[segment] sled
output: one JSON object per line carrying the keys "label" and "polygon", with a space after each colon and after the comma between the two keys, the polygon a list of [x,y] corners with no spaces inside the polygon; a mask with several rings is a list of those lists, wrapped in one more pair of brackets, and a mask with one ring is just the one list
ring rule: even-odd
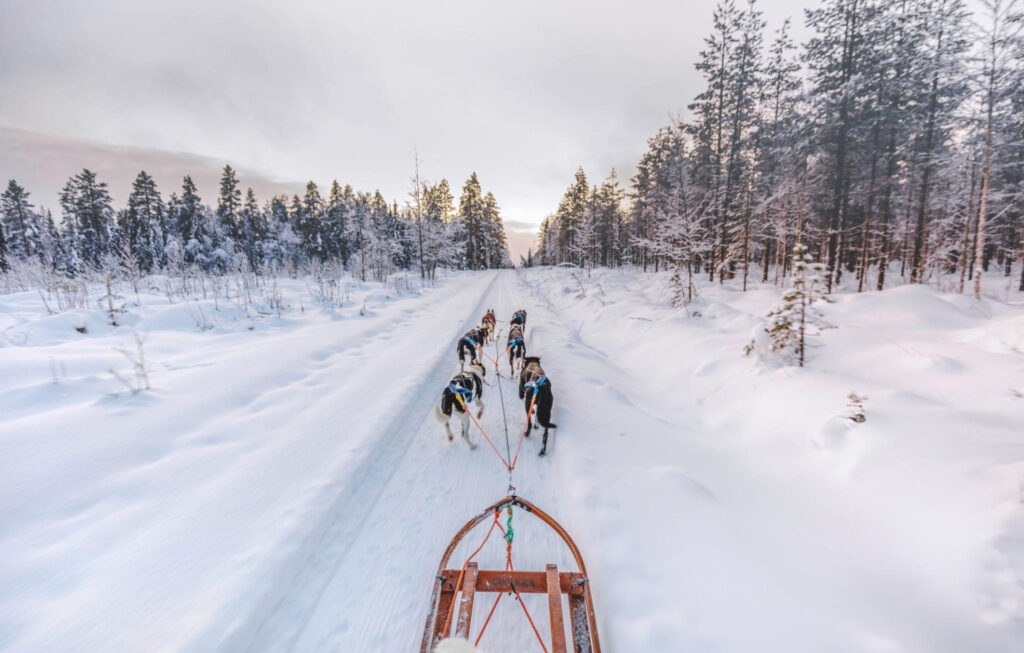
{"label": "sled", "polygon": [[[528,501],[510,494],[468,521],[451,541],[444,553],[438,568],[421,646],[420,653],[430,653],[445,636],[469,638],[476,596],[481,593],[547,593],[551,638],[549,653],[567,653],[565,617],[563,613],[562,595],[568,595],[569,613],[568,617],[573,653],[601,653],[593,601],[588,577],[582,555],[570,536],[558,522]],[[461,569],[448,567],[450,557],[464,537],[477,525],[508,506],[518,507],[540,519],[559,535],[574,556],[579,572],[559,571],[556,565],[549,563],[544,571],[479,570],[476,562],[469,562]],[[461,598],[457,607],[457,615],[449,615],[456,607],[452,605],[461,592]]]}

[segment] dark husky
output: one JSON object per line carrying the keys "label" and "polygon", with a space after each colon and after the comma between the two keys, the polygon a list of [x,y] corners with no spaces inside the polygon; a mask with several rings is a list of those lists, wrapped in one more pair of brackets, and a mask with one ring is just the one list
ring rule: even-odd
{"label": "dark husky", "polygon": [[484,405],[482,401],[483,383],[481,377],[483,367],[472,363],[468,370],[455,375],[443,391],[440,403],[435,405],[435,418],[444,425],[449,442],[454,439],[449,423],[454,414],[461,422],[461,435],[467,442],[472,450],[478,445],[470,438],[469,419],[467,412],[471,404],[477,408],[477,419],[481,418]]}
{"label": "dark husky", "polygon": [[476,328],[466,333],[459,341],[457,347],[457,351],[460,364],[460,369],[464,369],[467,358],[471,364],[480,365],[484,375],[486,370],[482,366],[479,355],[479,350],[481,349],[485,339],[485,331],[481,328]]}
{"label": "dark husky", "polygon": [[518,325],[525,329],[526,319],[526,309],[520,309],[515,311],[511,320],[510,321],[510,325]]}
{"label": "dark husky", "polygon": [[516,370],[516,362],[522,365],[526,350],[523,329],[520,325],[514,324],[510,327],[507,345],[507,349],[510,367],[510,374],[515,374]]}
{"label": "dark husky", "polygon": [[552,385],[541,366],[539,357],[534,356],[525,358],[523,370],[520,375],[519,390],[519,396],[524,402],[524,406],[527,413],[527,423],[525,427],[527,436],[535,426],[531,421],[531,417],[535,418],[536,424],[544,428],[542,446],[539,455],[545,455],[548,438],[548,430],[558,426],[550,421],[553,400]]}

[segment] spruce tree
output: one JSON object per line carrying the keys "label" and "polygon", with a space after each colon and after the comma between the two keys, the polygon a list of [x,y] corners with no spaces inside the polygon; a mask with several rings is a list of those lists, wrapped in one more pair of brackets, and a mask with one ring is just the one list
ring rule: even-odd
{"label": "spruce tree", "polygon": [[483,243],[484,217],[483,196],[477,175],[474,171],[464,185],[459,203],[459,218],[465,230],[465,254],[466,264],[469,269],[476,270],[487,268],[486,253]]}
{"label": "spruce tree", "polygon": [[114,225],[114,213],[106,183],[98,181],[95,174],[86,168],[81,173],[69,179],[61,192],[60,199],[65,225],[74,225],[77,257],[81,264],[98,269],[104,256],[109,253]]}
{"label": "spruce tree", "polygon": [[230,239],[232,243],[239,241],[240,213],[242,202],[242,197],[235,171],[229,165],[225,165],[222,172],[218,202],[216,209],[221,237]]}
{"label": "spruce tree", "polygon": [[5,246],[5,254],[12,260],[22,260],[42,255],[41,229],[40,220],[29,200],[29,193],[12,178],[8,183],[6,190],[0,196],[0,226],[4,230]]}
{"label": "spruce tree", "polygon": [[770,338],[769,351],[778,351],[793,358],[800,367],[804,366],[806,358],[806,337],[819,334],[820,330],[828,326],[823,320],[823,316],[816,304],[823,301],[829,301],[824,289],[823,275],[825,271],[824,264],[812,261],[805,246],[798,243],[794,248],[792,286],[783,293],[780,305],[768,314],[770,324],[765,330]]}
{"label": "spruce tree", "polygon": [[190,265],[196,263],[206,266],[210,252],[209,234],[203,205],[196,186],[190,176],[186,175],[183,179],[181,195],[173,199],[169,207],[169,228],[179,241],[182,249],[184,262]]}
{"label": "spruce tree", "polygon": [[152,177],[142,170],[133,183],[126,211],[121,213],[118,226],[123,246],[128,254],[133,258],[141,270],[148,272],[164,264],[166,213],[163,201]]}

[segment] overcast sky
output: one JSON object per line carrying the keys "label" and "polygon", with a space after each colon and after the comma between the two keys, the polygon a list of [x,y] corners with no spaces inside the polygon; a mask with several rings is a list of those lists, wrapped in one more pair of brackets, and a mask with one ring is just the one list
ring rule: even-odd
{"label": "overcast sky", "polygon": [[[597,181],[615,167],[627,178],[650,136],[686,105],[702,86],[692,66],[710,25],[713,0],[620,0],[488,2],[484,0],[247,1],[1,0],[0,13],[0,179],[17,178],[40,204],[55,207],[60,184],[85,165],[100,172],[120,204],[135,173],[145,166],[167,194],[179,187],[182,174],[193,172],[205,200],[214,202],[216,170],[229,161],[264,199],[269,192],[296,191],[310,178],[325,188],[333,179],[404,201],[413,171],[413,151],[419,150],[422,175],[433,181],[446,176],[457,191],[472,170],[496,197],[510,226],[528,230],[552,211],[579,164]],[[771,30],[792,15],[799,35],[803,25],[802,0],[761,0]]]}

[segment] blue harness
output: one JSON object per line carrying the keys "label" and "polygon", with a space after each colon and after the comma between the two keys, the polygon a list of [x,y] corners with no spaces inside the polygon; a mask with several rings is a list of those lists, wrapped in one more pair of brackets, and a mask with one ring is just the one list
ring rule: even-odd
{"label": "blue harness", "polygon": [[478,345],[481,344],[477,342],[468,336],[465,336],[461,339],[466,342],[472,347],[480,346]]}
{"label": "blue harness", "polygon": [[525,384],[524,387],[528,388],[533,390],[534,394],[538,393],[540,389],[547,380],[546,375],[542,375],[534,380]]}
{"label": "blue harness", "polygon": [[473,390],[465,388],[454,383],[453,383],[448,386],[448,390],[454,394],[454,395],[461,396],[463,404],[467,404],[471,402],[473,398]]}
{"label": "blue harness", "polygon": [[517,318],[519,322],[520,323],[525,323],[525,316],[518,312],[516,312],[513,316],[513,323]]}
{"label": "blue harness", "polygon": [[508,348],[510,348],[523,343],[523,339],[521,338],[516,338],[508,341]]}

